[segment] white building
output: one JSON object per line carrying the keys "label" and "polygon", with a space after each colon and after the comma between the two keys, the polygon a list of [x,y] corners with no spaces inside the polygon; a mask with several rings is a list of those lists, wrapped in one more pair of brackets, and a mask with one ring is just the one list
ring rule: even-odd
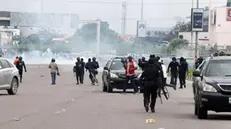
{"label": "white building", "polygon": [[213,44],[228,46],[231,46],[231,7],[217,7],[210,11],[210,24],[209,31],[210,43]]}
{"label": "white building", "polygon": [[[209,32],[199,32],[198,35],[198,43],[202,45],[213,45],[217,44],[220,48],[221,47],[231,46],[231,7],[227,7],[226,6],[222,7],[217,7],[210,10],[209,19]],[[179,36],[182,35],[184,40],[185,39],[188,40],[190,42],[195,43],[195,33],[193,33],[193,37],[191,37],[191,32],[181,32],[180,31]]]}

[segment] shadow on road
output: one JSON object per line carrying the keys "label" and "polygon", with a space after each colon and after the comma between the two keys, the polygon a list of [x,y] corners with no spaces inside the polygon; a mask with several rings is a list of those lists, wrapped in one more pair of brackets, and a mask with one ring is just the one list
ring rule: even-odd
{"label": "shadow on road", "polygon": [[[121,91],[114,91],[111,93],[104,92],[101,90],[95,90],[97,91],[92,91],[92,93],[101,93],[114,94],[123,94],[123,92]],[[133,94],[135,92],[131,91],[128,91],[125,93],[129,94]]]}
{"label": "shadow on road", "polygon": [[226,121],[231,120],[231,114],[210,114],[212,115],[208,115],[208,119],[211,120],[228,120]]}

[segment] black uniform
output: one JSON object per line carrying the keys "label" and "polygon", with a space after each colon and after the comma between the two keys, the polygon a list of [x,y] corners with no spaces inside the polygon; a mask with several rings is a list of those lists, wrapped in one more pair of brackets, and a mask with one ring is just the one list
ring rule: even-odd
{"label": "black uniform", "polygon": [[173,61],[171,61],[168,67],[168,72],[170,68],[171,70],[171,80],[170,84],[177,85],[177,80],[178,72],[179,64],[176,60],[176,58],[174,58]]}
{"label": "black uniform", "polygon": [[180,84],[180,88],[183,88],[183,86],[186,87],[186,81],[185,83],[186,77],[186,73],[188,70],[188,64],[184,59],[180,61],[179,72],[179,78]]}
{"label": "black uniform", "polygon": [[151,96],[151,102],[150,107],[152,112],[155,112],[155,105],[157,96],[158,82],[160,81],[158,81],[160,77],[160,73],[158,69],[155,67],[154,62],[153,60],[149,60],[149,65],[144,71],[141,76],[141,81],[145,80],[144,81],[144,91],[143,95],[144,99],[143,102],[144,100],[144,106],[146,111],[148,112],[149,108],[150,98]]}
{"label": "black uniform", "polygon": [[81,69],[82,75],[82,83],[84,81],[84,77],[85,69],[85,63],[82,57],[81,60],[81,61],[84,67]]}
{"label": "black uniform", "polygon": [[23,71],[23,67],[26,73],[27,70],[26,69],[26,66],[23,60],[19,58],[19,60],[16,64],[16,66],[19,71],[20,78],[20,82],[22,82]]}
{"label": "black uniform", "polygon": [[92,62],[90,61],[86,63],[85,67],[89,72],[89,74],[90,72],[89,77],[92,82],[92,84],[94,84],[93,75],[94,77],[97,73],[97,70],[96,70],[98,67],[98,62]]}
{"label": "black uniform", "polygon": [[145,67],[146,69],[148,65],[148,62],[144,59],[142,57],[142,61],[141,59],[138,64],[139,66],[139,68],[140,66],[143,71],[144,71]]}
{"label": "black uniform", "polygon": [[83,79],[84,69],[85,65],[84,67],[84,62],[78,61],[77,60],[75,67],[76,76],[77,84],[79,84],[79,80],[82,85],[83,83]]}

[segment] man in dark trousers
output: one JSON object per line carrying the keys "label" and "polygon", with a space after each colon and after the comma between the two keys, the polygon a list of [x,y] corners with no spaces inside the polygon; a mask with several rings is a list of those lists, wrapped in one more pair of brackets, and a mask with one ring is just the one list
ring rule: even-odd
{"label": "man in dark trousers", "polygon": [[82,63],[80,59],[78,56],[77,61],[75,67],[76,76],[77,84],[78,86],[79,82],[82,84],[83,84],[83,78],[82,80],[83,75],[82,77],[83,74],[82,69],[84,69],[84,66],[83,61]]}
{"label": "man in dark trousers", "polygon": [[[160,77],[161,76],[159,71],[155,66],[155,61],[152,59],[151,58],[148,62],[149,66],[145,69],[141,76],[140,81],[141,79],[141,83],[143,80],[144,90],[143,97],[144,97],[143,101],[146,112],[150,111],[149,110],[149,102],[150,104],[151,112],[154,113],[155,113],[155,107],[157,95],[158,84],[158,80]],[[151,104],[150,101],[150,97],[151,99]]]}
{"label": "man in dark trousers", "polygon": [[186,80],[185,82],[186,78],[186,74],[188,70],[188,64],[184,58],[182,56],[180,59],[179,74],[180,88],[181,90],[183,87],[183,85],[185,89],[186,87]]}
{"label": "man in dark trousers", "polygon": [[23,67],[26,73],[27,72],[25,64],[22,57],[19,57],[19,60],[16,64],[16,66],[19,71],[20,79],[21,84],[22,83],[23,71]]}
{"label": "man in dark trousers", "polygon": [[170,63],[167,70],[168,73],[170,68],[171,70],[171,80],[170,84],[172,84],[176,86],[177,84],[177,80],[179,65],[179,63],[177,62],[175,57],[173,57],[171,62]]}
{"label": "man in dark trousers", "polygon": [[86,70],[90,71],[89,72],[89,77],[92,83],[92,85],[95,85],[95,83],[93,79],[93,74],[95,71],[95,66],[91,60],[91,58],[89,58],[88,61],[85,66]]}
{"label": "man in dark trousers", "polygon": [[83,58],[81,58],[81,61],[83,65],[83,68],[81,69],[82,75],[81,80],[82,78],[82,85],[84,81],[85,66],[85,63]]}

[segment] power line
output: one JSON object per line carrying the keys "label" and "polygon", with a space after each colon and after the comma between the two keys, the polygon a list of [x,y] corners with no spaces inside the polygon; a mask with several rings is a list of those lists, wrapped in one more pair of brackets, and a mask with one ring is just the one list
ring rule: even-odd
{"label": "power line", "polygon": [[[45,0],[48,1],[60,2],[67,3],[84,3],[99,4],[117,4],[121,5],[122,2],[114,1],[92,1],[90,0],[86,1],[82,1],[66,0]],[[155,4],[156,5],[180,5],[178,4],[183,5],[190,5],[193,3],[187,2],[177,2],[173,3],[165,2],[145,2],[144,4],[148,5],[152,4],[151,5]],[[140,2],[127,2],[127,4],[132,5],[132,4],[135,5],[139,5],[142,3]],[[226,3],[220,2],[216,1],[218,2],[214,2],[214,4],[224,4]],[[199,3],[202,4],[208,4],[209,6],[209,3],[207,2],[205,3]]]}

